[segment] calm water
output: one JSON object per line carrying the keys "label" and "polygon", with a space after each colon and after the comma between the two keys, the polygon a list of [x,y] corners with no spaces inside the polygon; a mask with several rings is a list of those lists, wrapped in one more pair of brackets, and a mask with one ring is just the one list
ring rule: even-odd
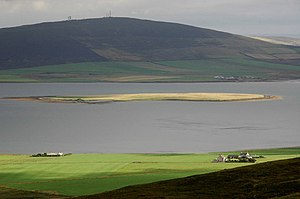
{"label": "calm water", "polygon": [[284,100],[251,102],[225,102],[221,103],[209,102],[125,102],[93,105],[81,104],[51,104],[35,102],[24,102],[4,100],[0,100],[0,153],[30,153],[56,151],[79,153],[97,152],[102,153],[130,153],[153,152],[200,152],[238,150],[246,149],[300,146],[300,82],[277,82],[275,83],[249,83],[171,84],[120,84],[116,83],[74,84],[0,84],[0,97],[47,95],[85,95],[111,93],[164,92],[226,92],[259,93],[284,96]]}

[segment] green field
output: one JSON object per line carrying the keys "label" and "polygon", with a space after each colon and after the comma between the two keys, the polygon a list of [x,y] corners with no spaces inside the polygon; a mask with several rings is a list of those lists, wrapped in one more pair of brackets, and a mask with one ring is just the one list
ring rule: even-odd
{"label": "green field", "polygon": [[248,166],[241,167],[210,173],[163,181],[140,185],[129,186],[116,190],[88,196],[77,197],[77,199],[143,199],[147,198],[150,199],[154,198],[203,199],[237,198],[242,199],[266,198],[271,199],[295,199],[300,197],[299,181],[300,177],[299,166],[300,168],[300,158],[292,158],[294,159],[289,159],[267,162],[259,164],[252,164]]}
{"label": "green field", "polygon": [[[75,196],[92,194],[117,189],[125,186],[152,182],[188,176],[196,174],[201,174],[242,166],[252,164],[250,163],[211,163],[212,160],[217,157],[218,153],[210,153],[206,154],[75,154],[68,156],[55,158],[39,157],[30,157],[27,155],[0,155],[0,186],[24,190],[36,190]],[[300,156],[300,148],[288,148],[286,149],[277,149],[249,151],[249,153],[263,155],[267,158],[258,159],[258,163],[275,160],[291,158]],[[224,155],[230,154],[226,152]]]}
{"label": "green field", "polygon": [[[300,65],[290,65],[286,64],[272,63],[250,59],[234,57],[228,57],[226,58],[220,58],[197,60],[164,61],[150,62],[93,62],[69,64],[42,66],[29,68],[0,70],[0,82],[195,82],[218,81],[264,81],[275,80],[296,79],[300,78]],[[233,77],[236,78],[232,80],[220,79],[216,79],[215,76]]]}

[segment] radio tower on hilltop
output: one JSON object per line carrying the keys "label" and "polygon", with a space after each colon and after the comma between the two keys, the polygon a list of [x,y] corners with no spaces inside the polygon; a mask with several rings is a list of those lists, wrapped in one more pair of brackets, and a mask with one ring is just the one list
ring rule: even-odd
{"label": "radio tower on hilltop", "polygon": [[106,17],[108,18],[112,17],[112,11],[110,9],[108,13],[106,13]]}

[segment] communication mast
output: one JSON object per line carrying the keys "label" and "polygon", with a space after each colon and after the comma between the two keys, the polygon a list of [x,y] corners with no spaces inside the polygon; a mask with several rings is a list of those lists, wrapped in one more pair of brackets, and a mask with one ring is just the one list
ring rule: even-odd
{"label": "communication mast", "polygon": [[108,13],[106,13],[105,17],[109,18],[112,17],[112,11],[110,9]]}

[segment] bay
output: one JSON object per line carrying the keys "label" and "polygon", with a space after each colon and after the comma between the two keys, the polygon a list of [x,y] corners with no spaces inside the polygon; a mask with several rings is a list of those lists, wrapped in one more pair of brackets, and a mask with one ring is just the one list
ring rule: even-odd
{"label": "bay", "polygon": [[122,83],[44,83],[24,84],[4,83],[0,84],[0,97],[44,96],[63,95],[90,95],[120,93],[178,92],[216,92],[253,93],[283,96],[283,100],[242,102],[187,102],[173,101],[123,102],[103,104],[57,104],[37,102],[27,102],[8,100],[0,100],[0,153],[26,153],[51,152],[94,153],[162,153],[166,152],[187,153],[198,153],[214,151],[224,151],[263,148],[290,147],[299,146],[300,140],[300,82],[296,82],[235,83]]}

